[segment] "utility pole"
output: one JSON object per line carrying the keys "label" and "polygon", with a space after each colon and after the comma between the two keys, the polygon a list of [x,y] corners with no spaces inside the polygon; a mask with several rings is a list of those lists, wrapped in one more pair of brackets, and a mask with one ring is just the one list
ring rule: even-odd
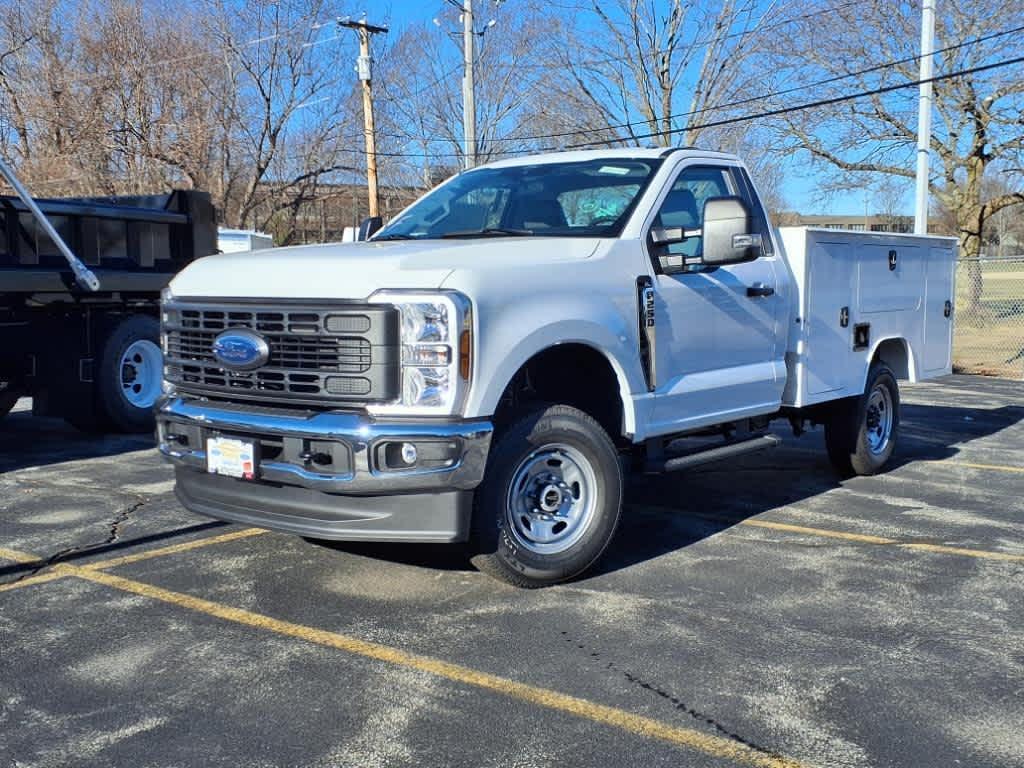
{"label": "utility pole", "polygon": [[365,145],[367,160],[368,205],[370,218],[379,216],[379,200],[376,145],[371,82],[370,38],[372,34],[387,33],[388,27],[372,25],[363,20],[357,22],[346,18],[338,20],[339,26],[356,30],[359,36],[360,54],[357,60],[357,72],[362,85]]}
{"label": "utility pole", "polygon": [[919,77],[920,81],[917,150],[914,234],[927,234],[928,226],[929,188],[929,159],[931,131],[933,83],[929,81],[933,75],[933,61],[935,18],[935,0],[924,0],[922,11],[921,44]]}
{"label": "utility pole", "polygon": [[464,152],[466,169],[476,166],[477,157],[474,69],[474,38],[476,34],[473,21],[472,0],[464,0],[462,9],[463,33],[464,70],[463,85],[463,115],[465,148]]}

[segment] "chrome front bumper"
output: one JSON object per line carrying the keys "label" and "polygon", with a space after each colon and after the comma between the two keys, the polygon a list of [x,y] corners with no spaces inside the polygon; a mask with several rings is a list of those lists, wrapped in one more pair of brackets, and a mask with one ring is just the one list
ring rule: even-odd
{"label": "chrome front bumper", "polygon": [[[333,412],[299,413],[168,396],[158,403],[156,414],[159,452],[175,466],[177,496],[186,508],[203,515],[318,538],[344,540],[447,542],[464,541],[469,533],[473,490],[482,480],[492,434],[491,422],[379,422],[358,414]],[[254,480],[242,480],[207,473],[206,440],[218,436],[251,441],[257,448],[257,471]],[[389,465],[395,446],[410,442],[418,448],[416,466],[396,468]]]}
{"label": "chrome front bumper", "polygon": [[[282,444],[280,457],[259,461],[258,480],[331,493],[365,496],[471,490],[482,481],[493,428],[489,421],[448,422],[378,422],[360,414],[332,412],[295,414],[252,406],[223,405],[206,401],[173,397],[162,400],[157,407],[157,436],[160,453],[173,464],[205,472],[207,468],[206,439],[218,435],[258,441],[267,440]],[[395,469],[382,466],[381,445],[406,442],[441,453],[442,457],[429,465]],[[341,459],[331,468],[319,467],[308,458],[312,452]]]}

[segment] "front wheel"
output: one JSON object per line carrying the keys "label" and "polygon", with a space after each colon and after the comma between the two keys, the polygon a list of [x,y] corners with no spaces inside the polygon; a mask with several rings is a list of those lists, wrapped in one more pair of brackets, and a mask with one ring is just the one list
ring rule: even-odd
{"label": "front wheel", "polygon": [[586,413],[566,405],[551,405],[525,414],[503,432],[492,450],[483,482],[476,492],[473,519],[473,564],[481,571],[519,587],[538,587],[564,581],[582,574],[601,557],[614,536],[620,516],[623,480],[615,446],[603,428]]}
{"label": "front wheel", "polygon": [[875,363],[869,371],[864,394],[860,397],[840,400],[833,405],[832,412],[825,425],[825,438],[830,460],[842,475],[873,475],[880,471],[889,460],[895,448],[899,424],[899,392],[895,374],[885,363]]}

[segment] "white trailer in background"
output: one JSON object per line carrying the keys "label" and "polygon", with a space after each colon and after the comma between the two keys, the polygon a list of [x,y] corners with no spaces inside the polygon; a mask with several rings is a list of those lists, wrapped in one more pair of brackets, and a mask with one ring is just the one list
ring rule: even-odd
{"label": "white trailer in background", "polygon": [[254,251],[274,247],[273,238],[269,234],[253,230],[247,230],[218,228],[218,251],[222,253],[232,253]]}

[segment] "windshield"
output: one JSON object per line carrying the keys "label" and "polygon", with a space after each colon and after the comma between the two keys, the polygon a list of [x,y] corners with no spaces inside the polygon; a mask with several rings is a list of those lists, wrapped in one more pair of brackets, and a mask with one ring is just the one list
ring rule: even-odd
{"label": "windshield", "polygon": [[485,167],[465,172],[428,194],[378,233],[373,240],[505,236],[614,237],[619,235],[639,197],[660,165],[661,160],[606,159],[580,162],[553,163],[493,168]]}

